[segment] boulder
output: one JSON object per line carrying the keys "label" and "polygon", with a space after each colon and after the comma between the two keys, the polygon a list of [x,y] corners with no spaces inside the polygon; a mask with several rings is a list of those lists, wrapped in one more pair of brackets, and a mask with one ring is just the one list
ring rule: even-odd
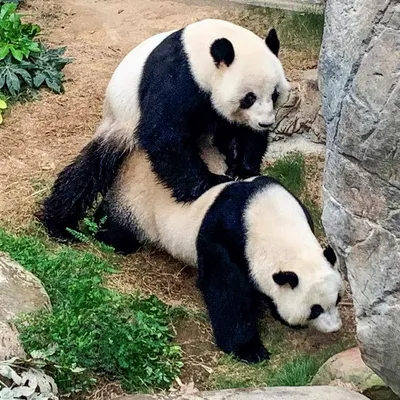
{"label": "boulder", "polygon": [[327,152],[323,186],[324,198],[323,224],[329,241],[338,253],[342,270],[347,274],[353,295],[356,313],[357,333],[363,359],[396,393],[400,394],[400,138],[400,82],[399,78],[400,60],[400,5],[398,0],[385,0],[373,2],[369,0],[336,0],[327,3],[324,35],[319,66],[320,70],[320,85],[326,130]]}
{"label": "boulder", "polygon": [[13,357],[24,357],[24,352],[18,338],[18,333],[12,322],[14,318],[23,313],[35,312],[44,309],[50,310],[51,306],[49,298],[42,284],[34,275],[27,271],[17,263],[13,261],[4,253],[0,253],[0,360],[4,360]]}
{"label": "boulder", "polygon": [[359,348],[353,348],[338,354],[332,357],[323,364],[311,382],[312,385],[327,385],[348,386],[357,391],[363,393],[369,389],[385,386],[383,380],[374,373],[362,360]]}
{"label": "boulder", "polygon": [[362,395],[343,388],[324,386],[314,387],[270,387],[255,389],[232,389],[216,391],[202,392],[198,392],[193,394],[147,395],[141,394],[129,396],[122,396],[113,400],[266,400],[322,400],[366,400],[367,398]]}

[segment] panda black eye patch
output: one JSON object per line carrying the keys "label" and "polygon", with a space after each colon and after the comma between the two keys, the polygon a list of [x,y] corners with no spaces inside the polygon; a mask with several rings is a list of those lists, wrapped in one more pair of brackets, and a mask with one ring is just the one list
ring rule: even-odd
{"label": "panda black eye patch", "polygon": [[312,320],[318,318],[320,315],[324,313],[324,309],[319,305],[313,305],[311,308],[311,312],[309,318],[307,319]]}
{"label": "panda black eye patch", "polygon": [[279,93],[277,89],[275,88],[273,93],[272,94],[272,99],[274,106],[277,101],[279,97]]}
{"label": "panda black eye patch", "polygon": [[248,109],[254,104],[257,99],[257,96],[252,92],[250,92],[246,94],[244,98],[241,99],[240,104],[240,108],[244,109]]}

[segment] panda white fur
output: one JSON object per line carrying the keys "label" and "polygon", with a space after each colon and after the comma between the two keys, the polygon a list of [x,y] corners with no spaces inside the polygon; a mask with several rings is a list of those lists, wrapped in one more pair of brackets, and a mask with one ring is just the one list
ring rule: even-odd
{"label": "panda white fur", "polygon": [[[337,306],[342,289],[341,277],[333,267],[336,258],[331,248],[323,250],[313,233],[310,215],[301,203],[275,180],[267,177],[256,177],[241,181],[220,184],[210,189],[191,204],[177,203],[170,190],[162,185],[152,171],[150,162],[144,150],[137,150],[125,163],[118,179],[98,210],[97,218],[107,217],[104,228],[97,238],[124,252],[134,252],[142,243],[151,243],[162,248],[184,263],[198,267],[198,285],[207,306],[217,344],[222,350],[248,362],[256,362],[269,358],[269,353],[261,342],[257,327],[260,305],[263,297],[268,301],[274,316],[287,325],[294,326],[312,325],[323,332],[332,332],[341,328],[341,321]],[[219,171],[227,166],[215,164],[219,154],[204,150],[211,170]]]}
{"label": "panda white fur", "polygon": [[268,129],[274,122],[276,108],[287,100],[290,88],[278,57],[279,43],[275,30],[271,30],[264,41],[246,29],[225,21],[209,19],[193,23],[182,29],[159,34],[145,41],[129,53],[115,70],[107,88],[102,121],[93,138],[73,162],[58,175],[50,195],[44,202],[38,216],[52,236],[58,238],[69,237],[66,228],[75,228],[87,209],[100,193],[104,195],[111,186],[125,158],[138,147],[144,149],[151,162],[152,169],[163,183],[172,190],[172,194],[176,200],[186,202],[194,200],[213,185],[231,180],[226,176],[211,173],[202,160],[196,144],[206,134],[214,138],[215,144],[227,158],[229,175],[244,178],[258,173],[260,162],[267,146]]}

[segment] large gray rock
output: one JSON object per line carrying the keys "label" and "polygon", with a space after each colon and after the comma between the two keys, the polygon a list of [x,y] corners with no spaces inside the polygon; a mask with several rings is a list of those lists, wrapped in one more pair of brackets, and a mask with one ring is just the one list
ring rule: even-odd
{"label": "large gray rock", "polygon": [[119,397],[113,400],[205,400],[294,400],[367,400],[364,396],[346,389],[337,387],[320,386],[318,387],[274,387],[255,389],[234,389],[215,391],[203,392],[199,392],[192,394],[154,395],[141,395],[125,396]]}
{"label": "large gray rock", "polygon": [[358,338],[364,360],[396,393],[400,394],[400,82],[400,0],[371,1],[367,0],[335,0],[326,3],[326,23],[320,62],[320,87],[323,98],[323,111],[327,133],[327,156],[324,180],[324,200],[323,223],[329,240],[339,253],[341,264],[347,274],[353,294],[356,311]]}
{"label": "large gray rock", "polygon": [[4,360],[13,357],[24,357],[24,352],[18,338],[18,333],[12,322],[14,318],[23,313],[35,312],[44,309],[50,310],[51,307],[49,298],[40,281],[34,275],[27,271],[17,263],[13,261],[4,253],[0,253],[0,360]]}

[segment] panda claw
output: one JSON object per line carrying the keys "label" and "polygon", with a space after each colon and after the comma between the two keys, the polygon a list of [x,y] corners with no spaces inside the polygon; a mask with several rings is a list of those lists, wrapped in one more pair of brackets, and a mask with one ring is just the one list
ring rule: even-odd
{"label": "panda claw", "polygon": [[245,362],[249,364],[255,364],[260,362],[269,360],[271,355],[271,353],[262,345],[261,344],[258,348],[254,349],[247,349],[247,351],[240,351],[236,356],[240,361]]}

